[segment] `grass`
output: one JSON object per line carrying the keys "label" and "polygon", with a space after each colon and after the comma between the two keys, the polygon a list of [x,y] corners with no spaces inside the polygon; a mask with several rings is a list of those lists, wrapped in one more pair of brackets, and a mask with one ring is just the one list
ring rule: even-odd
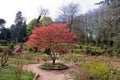
{"label": "grass", "polygon": [[[0,80],[16,80],[14,70],[11,66],[8,66],[0,68]],[[21,78],[20,76],[21,80],[33,80],[34,74],[31,72],[22,71]]]}

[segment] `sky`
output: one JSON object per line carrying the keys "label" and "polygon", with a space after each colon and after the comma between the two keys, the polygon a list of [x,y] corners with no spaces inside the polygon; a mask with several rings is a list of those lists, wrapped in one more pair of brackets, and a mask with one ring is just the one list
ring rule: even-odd
{"label": "sky", "polygon": [[90,10],[92,10],[96,8],[98,8],[98,6],[97,5],[93,5],[96,3],[102,0],[0,0],[0,18],[5,19],[6,21],[6,26],[4,27],[10,27],[13,23],[14,25],[15,16],[17,12],[17,11],[21,11],[23,15],[23,17],[25,17],[27,21],[28,24],[33,18],[37,18],[39,14],[39,10],[41,7],[46,8],[50,11],[49,12],[48,16],[50,16],[53,20],[57,17],[59,10],[60,6],[65,5],[72,2],[80,4],[81,13],[85,13]]}

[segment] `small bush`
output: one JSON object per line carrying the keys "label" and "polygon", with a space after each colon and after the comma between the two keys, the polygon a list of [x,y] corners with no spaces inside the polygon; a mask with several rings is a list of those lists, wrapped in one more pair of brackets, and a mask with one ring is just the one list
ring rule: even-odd
{"label": "small bush", "polygon": [[80,44],[79,48],[82,49],[83,48]]}

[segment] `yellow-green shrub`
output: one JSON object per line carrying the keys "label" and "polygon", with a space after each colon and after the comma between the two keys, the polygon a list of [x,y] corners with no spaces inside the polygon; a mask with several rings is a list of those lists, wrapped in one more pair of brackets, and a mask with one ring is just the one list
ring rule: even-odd
{"label": "yellow-green shrub", "polygon": [[97,62],[93,62],[91,63],[86,63],[81,65],[82,69],[83,68],[89,69],[91,74],[91,78],[94,80],[110,80],[108,79],[112,78],[113,74],[111,73],[112,69],[113,68],[105,65],[105,64]]}

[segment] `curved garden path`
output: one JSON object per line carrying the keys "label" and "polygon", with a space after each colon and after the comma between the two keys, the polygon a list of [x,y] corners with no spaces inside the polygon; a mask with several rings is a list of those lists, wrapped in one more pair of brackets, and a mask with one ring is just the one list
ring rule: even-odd
{"label": "curved garden path", "polygon": [[37,74],[41,75],[36,79],[39,80],[70,80],[72,79],[68,79],[67,73],[66,75],[65,73],[60,71],[59,73],[59,71],[55,71],[43,70],[39,68],[40,64],[30,64],[28,65],[24,65],[23,68],[24,69],[32,72],[36,74]]}
{"label": "curved garden path", "polygon": [[[33,73],[41,75],[35,80],[72,80],[70,76],[70,75],[72,72],[73,71],[79,67],[76,65],[68,65],[69,67],[70,68],[66,70],[56,71],[43,70],[38,67],[42,64],[29,64],[27,65],[23,65],[23,69],[29,71],[33,72]],[[112,65],[115,69],[120,70],[120,62],[116,62],[112,63]]]}

